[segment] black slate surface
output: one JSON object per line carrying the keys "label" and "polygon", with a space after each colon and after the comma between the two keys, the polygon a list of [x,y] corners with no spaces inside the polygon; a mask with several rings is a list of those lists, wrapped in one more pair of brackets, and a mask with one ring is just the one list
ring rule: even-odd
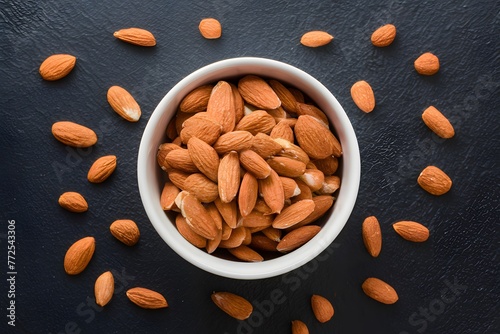
{"label": "black slate surface", "polygon": [[[499,3],[494,1],[254,1],[33,1],[1,1],[0,14],[1,197],[2,215],[0,242],[2,252],[1,333],[290,333],[290,320],[302,319],[313,333],[499,333],[498,221],[499,185]],[[362,177],[357,204],[343,232],[321,257],[284,276],[254,281],[231,280],[208,274],[185,262],[164,243],[147,219],[139,197],[136,176],[137,151],[142,132],[153,109],[170,88],[191,72],[214,61],[241,56],[256,56],[280,60],[305,70],[329,88],[346,110],[358,136],[362,161]],[[98,132],[99,144],[83,151],[66,147],[51,137],[51,124],[64,119],[87,125]],[[97,247],[93,260],[82,274],[72,277],[65,274],[62,265],[65,251],[75,240],[88,235],[96,237]],[[143,108],[143,116],[137,124],[125,122],[112,111],[106,101],[106,91],[110,85],[122,85],[132,93]],[[234,291],[255,303],[254,316],[243,323],[231,318],[214,306],[209,297],[213,290]],[[44,82],[37,73],[40,62],[53,53],[71,53],[79,59],[71,75],[57,82]],[[451,192],[438,198],[428,194],[415,183],[419,172],[430,163],[442,168],[455,181]],[[362,220],[371,214],[379,217],[385,242],[380,257],[373,260],[364,249],[360,233]],[[125,290],[134,286],[144,286],[164,293],[171,307],[154,311],[140,309],[126,299]],[[420,120],[421,111],[432,104],[449,117],[456,130],[456,138],[440,141]],[[394,305],[382,305],[365,296],[360,287],[365,277],[376,276],[394,285],[401,299]],[[108,153],[118,155],[118,171],[102,185],[89,184],[85,176],[93,160]],[[110,222],[120,218],[135,219],[141,230],[141,241],[134,247],[123,246],[108,233]],[[393,233],[391,224],[399,220],[416,220],[428,226],[432,235],[426,243],[413,245]],[[159,45],[148,49],[125,44],[113,38],[113,31],[134,25],[154,32]],[[350,86],[361,78],[371,83],[378,103],[371,115],[359,111],[350,99]],[[103,309],[93,305],[93,282],[106,269],[115,272],[116,292],[110,304]],[[85,215],[67,212],[56,204],[61,192],[76,190],[85,195],[91,208]],[[313,293],[329,297],[336,311],[332,321],[322,325],[314,319],[308,300]],[[437,76],[422,77],[413,70],[413,60],[427,50],[439,56],[442,66]],[[399,31],[395,43],[386,49],[373,48],[369,40],[371,32],[384,23],[394,23]],[[8,297],[7,237],[9,221],[15,221],[15,298]],[[300,36],[308,30],[325,30],[336,36],[332,44],[314,50],[299,45]],[[223,25],[223,37],[218,40],[203,40],[196,27],[203,17],[216,17]],[[15,300],[15,327],[7,325],[10,300]]]}

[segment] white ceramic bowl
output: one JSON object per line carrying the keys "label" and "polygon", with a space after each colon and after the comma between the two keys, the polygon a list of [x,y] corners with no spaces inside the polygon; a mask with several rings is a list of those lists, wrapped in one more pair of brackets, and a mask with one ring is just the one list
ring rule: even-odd
{"label": "white ceramic bowl", "polygon": [[[245,57],[223,60],[206,66],[190,74],[173,87],[160,102],[149,119],[140,144],[137,167],[139,192],[146,212],[155,229],[168,245],[179,255],[194,265],[213,274],[236,279],[263,279],[286,273],[304,264],[313,259],[329,246],[338,235],[346,223],[351,213],[357,197],[360,178],[360,158],[357,140],[351,124],[343,108],[326,87],[307,73],[292,66],[278,61],[260,58]],[[320,232],[309,242],[290,253],[277,258],[255,263],[238,262],[220,258],[210,254],[193,246],[180,235],[174,224],[167,216],[160,206],[160,195],[163,182],[162,172],[157,163],[156,156],[159,145],[166,141],[165,132],[168,123],[174,115],[182,98],[196,87],[219,80],[240,77],[247,74],[253,74],[269,78],[273,78],[296,87],[309,96],[326,113],[343,148],[343,154],[339,164],[341,175],[341,187],[333,207],[323,219],[324,223]]]}

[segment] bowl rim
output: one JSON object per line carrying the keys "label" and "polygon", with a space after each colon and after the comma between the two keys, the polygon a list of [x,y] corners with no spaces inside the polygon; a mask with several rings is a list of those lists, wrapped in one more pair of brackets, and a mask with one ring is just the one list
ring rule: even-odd
{"label": "bowl rim", "polygon": [[[139,192],[146,213],[155,230],[173,251],[195,266],[213,274],[233,279],[260,279],[274,277],[291,271],[315,258],[333,242],[347,222],[354,207],[359,189],[361,166],[358,142],[352,125],[345,111],[332,93],[318,80],[297,67],[272,59],[253,57],[237,57],[218,61],[204,66],[186,76],[171,88],[158,104],[151,115],[144,130],[139,147],[137,165],[137,173]],[[316,236],[298,249],[276,258],[255,263],[238,262],[219,258],[195,247],[182,237],[161,207],[158,199],[161,185],[156,178],[159,169],[156,160],[156,152],[160,143],[156,142],[159,138],[156,128],[159,124],[167,124],[173,116],[181,99],[190,91],[203,84],[226,78],[242,76],[246,74],[254,74],[276,79],[292,85],[305,92],[327,115],[344,150],[341,162],[344,170],[338,196],[334,204],[331,216]]]}

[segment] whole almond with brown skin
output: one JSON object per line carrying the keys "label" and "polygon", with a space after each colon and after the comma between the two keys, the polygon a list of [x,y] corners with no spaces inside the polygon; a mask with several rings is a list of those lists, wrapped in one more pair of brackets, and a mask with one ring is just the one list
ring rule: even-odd
{"label": "whole almond with brown skin", "polygon": [[313,295],[311,298],[311,306],[314,314],[316,318],[319,322],[324,323],[328,321],[333,317],[334,313],[334,309],[330,301],[326,298],[322,296],[318,295]]}
{"label": "whole almond with brown skin", "polygon": [[323,172],[325,176],[329,176],[333,174],[337,171],[338,167],[338,159],[335,157],[331,156],[327,157],[328,158],[314,160],[312,161],[317,168]]}
{"label": "whole almond with brown skin", "polygon": [[88,210],[88,204],[84,197],[80,193],[74,192],[65,192],[60,196],[58,201],[59,205],[69,211],[79,213],[84,212]]}
{"label": "whole almond with brown skin", "polygon": [[137,122],[140,118],[141,114],[141,110],[139,105],[133,97],[128,91],[123,88],[119,86],[113,86],[108,89],[107,96],[107,100],[110,105],[115,112],[119,115],[126,120],[130,122]]}
{"label": "whole almond with brown skin", "polygon": [[199,172],[199,170],[194,162],[191,157],[188,150],[183,148],[179,148],[181,149],[173,150],[168,153],[165,160],[170,167],[188,173],[194,173]]}
{"label": "whole almond with brown skin", "polygon": [[117,220],[113,222],[110,226],[110,231],[113,236],[117,239],[123,243],[128,246],[132,246],[136,244],[139,240],[140,236],[140,232],[138,226],[134,221],[127,219],[120,219],[122,220]]}
{"label": "whole almond with brown skin", "polygon": [[446,193],[450,190],[452,185],[452,181],[448,175],[443,171],[437,167],[433,166],[428,166],[421,172],[417,180],[418,184],[425,190],[431,194],[437,196],[442,195]]}
{"label": "whole almond with brown skin", "polygon": [[398,295],[394,288],[385,282],[377,278],[372,277],[367,279],[362,283],[362,288],[365,294],[371,298],[381,303],[386,304],[394,304],[398,299]]}
{"label": "whole almond with brown skin", "polygon": [[248,262],[261,262],[263,261],[263,257],[257,252],[249,247],[244,245],[241,245],[235,248],[229,248],[228,251],[234,256],[240,260]]}
{"label": "whole almond with brown skin", "polygon": [[289,252],[301,246],[313,238],[316,234],[320,232],[321,227],[316,225],[306,225],[291,231],[284,236],[278,244],[277,250],[284,253]]}
{"label": "whole almond with brown skin", "polygon": [[280,179],[284,190],[284,195],[285,199],[288,199],[292,197],[296,196],[300,194],[300,189],[294,179],[287,177],[281,177],[280,175]]}
{"label": "whole almond with brown skin", "polygon": [[168,173],[168,177],[171,182],[178,188],[182,190],[185,190],[184,183],[187,178],[191,174],[178,170],[174,169],[170,169]]}
{"label": "whole almond with brown skin", "polygon": [[327,127],[329,126],[329,121],[325,113],[322,111],[317,107],[311,104],[302,103],[298,102],[300,103],[297,103],[298,108],[297,109],[297,115],[307,115],[312,116],[319,120],[323,124]]}
{"label": "whole almond with brown skin", "polygon": [[65,121],[61,121],[53,124],[52,127],[52,134],[56,139],[64,144],[74,147],[80,147],[84,148],[89,147],[93,145],[97,142],[97,136],[95,132],[91,129],[73,122]]}
{"label": "whole almond with brown skin", "polygon": [[220,161],[218,172],[218,184],[219,196],[222,202],[228,203],[232,201],[235,197],[239,189],[240,183],[240,167],[239,160],[237,152],[232,151],[224,156]]}
{"label": "whole almond with brown skin", "polygon": [[228,248],[226,249],[235,248],[241,246],[245,240],[247,234],[247,230],[244,226],[240,226],[233,229],[232,230],[230,236],[225,240],[221,240],[220,244],[219,245],[220,248]]}
{"label": "whole almond with brown skin", "polygon": [[188,151],[191,158],[196,167],[211,180],[216,183],[218,179],[219,157],[215,149],[211,146],[196,137],[191,137],[187,144]]}
{"label": "whole almond with brown skin", "polygon": [[436,74],[439,71],[440,67],[439,58],[433,54],[429,52],[428,52],[421,55],[415,60],[414,65],[415,69],[419,74],[423,75],[427,75],[427,76]]}
{"label": "whole almond with brown skin", "polygon": [[429,237],[429,232],[428,228],[419,223],[412,221],[401,221],[394,224],[393,223],[393,227],[397,234],[398,234],[406,240],[414,242],[422,242],[426,241]]}
{"label": "whole almond with brown skin", "polygon": [[236,117],[235,111],[235,107],[233,99],[233,94],[231,86],[226,81],[219,81],[212,90],[207,107],[207,116],[221,125],[221,129],[222,133],[228,133],[234,130]]}
{"label": "whole almond with brown skin", "polygon": [[171,182],[170,181],[166,181],[162,190],[160,197],[160,204],[163,210],[171,210],[175,207],[175,199],[181,190]]}
{"label": "whole almond with brown skin", "polygon": [[369,254],[373,257],[377,257],[380,253],[382,245],[382,236],[379,222],[375,216],[370,216],[365,219],[362,225],[362,235],[364,244]]}
{"label": "whole almond with brown skin", "polygon": [[309,334],[309,331],[307,325],[303,322],[299,320],[295,320],[291,322],[292,334]]}
{"label": "whole almond with brown skin", "polygon": [[375,107],[375,98],[374,93],[371,87],[368,82],[362,80],[355,83],[351,88],[351,96],[356,106],[364,112],[367,113],[371,112]]}
{"label": "whole almond with brown skin", "polygon": [[92,237],[85,237],[75,242],[67,251],[64,258],[64,268],[66,273],[70,275],[75,275],[80,273],[86,268],[92,257],[95,250],[95,239]]}
{"label": "whole almond with brown skin", "polygon": [[275,141],[268,135],[263,133],[259,133],[254,136],[251,149],[265,159],[275,155],[279,153],[282,149],[281,145]]}
{"label": "whole almond with brown skin", "polygon": [[99,276],[96,281],[94,287],[94,292],[95,296],[96,304],[103,307],[109,303],[114,293],[114,279],[113,275],[109,270]]}
{"label": "whole almond with brown skin", "polygon": [[385,47],[391,45],[394,40],[396,36],[396,27],[392,24],[387,24],[385,25],[380,27],[373,32],[371,36],[371,41],[374,46],[379,47]]}
{"label": "whole almond with brown skin", "polygon": [[274,252],[276,251],[276,248],[278,244],[279,243],[273,240],[264,235],[258,234],[253,234],[250,246],[255,249],[263,251]]}
{"label": "whole almond with brown skin", "polygon": [[340,185],[340,177],[336,175],[332,175],[330,176],[325,176],[322,185],[320,189],[316,190],[316,193],[320,195],[332,194],[336,192],[339,189]]}
{"label": "whole almond with brown skin", "polygon": [[222,29],[221,25],[219,21],[213,18],[204,18],[206,19],[202,19],[199,25],[199,30],[202,36],[207,39],[216,39],[220,38],[222,33]]}
{"label": "whole almond with brown skin", "polygon": [[58,80],[66,76],[71,72],[74,67],[76,63],[76,57],[68,54],[56,54],[50,56],[43,61],[39,68],[39,72],[43,79],[49,81],[53,81]]}
{"label": "whole almond with brown skin", "polygon": [[211,180],[201,173],[194,173],[189,175],[184,182],[184,189],[192,194],[198,198],[201,202],[205,203],[209,203],[214,201],[219,196],[217,184],[211,181]]}
{"label": "whole almond with brown skin", "polygon": [[[325,183],[325,179],[324,175],[320,170],[316,169],[312,168],[314,169],[306,169],[304,173],[300,176],[298,178],[311,188],[312,191],[314,192],[318,191],[321,194],[331,193],[328,191],[320,191]],[[335,189],[330,192],[333,193],[338,187],[335,188]]]}
{"label": "whole almond with brown skin", "polygon": [[265,80],[255,75],[248,75],[241,78],[238,82],[238,89],[241,95],[246,102],[258,108],[265,109],[275,109],[282,105],[280,100],[274,91]]}
{"label": "whole almond with brown skin", "polygon": [[244,105],[245,103],[241,95],[238,90],[237,86],[235,84],[231,83],[230,84],[233,94],[233,100],[235,107],[235,118],[236,124],[239,122],[244,115]]}
{"label": "whole almond with brown skin", "polygon": [[291,227],[291,229],[295,229],[303,226],[315,221],[324,215],[332,206],[335,199],[329,195],[322,195],[318,196],[311,197],[315,205],[313,212],[303,220]]}
{"label": "whole almond with brown skin", "polygon": [[[180,132],[180,137],[183,143],[186,145],[191,137],[196,137],[204,141],[208,144],[211,145],[218,139],[221,134],[222,128],[220,124],[214,121],[207,118],[200,119],[198,118],[192,117],[183,122],[182,126],[182,130]],[[194,115],[204,114],[206,113],[198,113]]]}
{"label": "whole almond with brown skin", "polygon": [[291,142],[294,142],[294,134],[292,128],[285,122],[280,121],[274,127],[269,135],[273,138],[282,138]]}
{"label": "whole almond with brown skin", "polygon": [[117,160],[116,156],[112,155],[107,155],[109,156],[104,156],[98,159],[94,162],[89,170],[87,177],[89,182],[94,183],[100,183],[104,181],[113,173],[116,168],[117,164]]}
{"label": "whole almond with brown skin", "polygon": [[279,214],[276,217],[272,224],[273,228],[282,229],[288,228],[298,223],[304,219],[308,216],[314,211],[315,205],[313,201],[308,199],[299,201],[287,207]]}
{"label": "whole almond with brown skin", "polygon": [[180,214],[179,213],[176,217],[175,222],[176,227],[180,234],[189,242],[196,247],[201,248],[205,248],[207,244],[207,239],[195,233],[187,223],[186,219]]}
{"label": "whole almond with brown skin", "polygon": [[332,134],[330,130],[322,125],[316,118],[308,115],[303,115],[298,117],[297,123],[294,128],[295,136],[300,147],[313,159],[323,159],[329,156],[333,155],[337,157],[342,154],[342,149],[340,144],[336,137]]}
{"label": "whole almond with brown skin", "polygon": [[185,217],[188,225],[192,228],[194,232],[207,239],[212,240],[218,235],[218,229],[213,219],[207,210],[195,196],[183,190],[177,197],[175,202],[177,206],[181,211],[183,217]]}
{"label": "whole almond with brown skin", "polygon": [[266,161],[255,152],[251,150],[244,150],[239,153],[239,160],[243,168],[247,171],[251,173],[258,179],[263,179],[268,177],[271,172],[271,168]]}
{"label": "whole almond with brown skin", "polygon": [[220,136],[214,144],[213,147],[218,154],[223,154],[227,153],[231,151],[240,151],[252,148],[252,145],[254,136],[250,132],[246,131],[231,131],[233,132],[226,133]]}
{"label": "whole almond with brown skin", "polygon": [[144,29],[138,28],[128,28],[122,29],[114,32],[113,36],[118,39],[128,43],[140,46],[150,47],[156,45],[156,40],[153,34],[149,31]]}
{"label": "whole almond with brown skin", "polygon": [[274,241],[279,242],[281,241],[282,233],[283,235],[282,230],[278,229],[276,229],[271,226],[261,231],[265,236]]}
{"label": "whole almond with brown skin", "polygon": [[455,134],[454,128],[447,118],[437,109],[433,106],[429,106],[422,114],[422,119],[427,126],[437,135],[442,138],[452,138]]}
{"label": "whole almond with brown skin", "polygon": [[167,171],[173,168],[167,163],[166,158],[168,154],[171,151],[175,149],[181,149],[181,147],[175,144],[171,143],[162,143],[159,147],[157,154],[157,161],[162,170]]}
{"label": "whole almond with brown skin", "polygon": [[333,40],[333,36],[328,33],[324,31],[309,31],[302,36],[300,41],[304,46],[311,47],[318,47],[323,46],[328,44]]}
{"label": "whole almond with brown skin", "polygon": [[258,196],[258,182],[256,178],[250,173],[248,172],[244,174],[242,179],[238,196],[238,205],[241,216],[247,216],[254,209]]}
{"label": "whole almond with brown skin", "polygon": [[287,111],[291,113],[297,113],[297,102],[294,96],[290,90],[283,85],[280,81],[274,79],[269,81],[269,84],[276,94],[281,102],[281,106]]}
{"label": "whole almond with brown skin", "polygon": [[297,160],[301,161],[307,165],[309,163],[310,159],[308,155],[305,151],[305,150],[298,146],[284,139],[280,138],[274,138],[273,140],[281,146],[281,151],[276,154],[276,155],[284,157],[288,157]]}
{"label": "whole almond with brown skin", "polygon": [[280,213],[284,206],[284,191],[281,182],[280,178],[276,172],[271,169],[271,173],[267,178],[259,180],[259,190],[265,202],[269,207],[272,210],[271,213]]}
{"label": "whole almond with brown skin", "polygon": [[232,317],[240,320],[244,320],[250,317],[253,311],[253,307],[251,303],[244,298],[238,295],[228,292],[214,292],[211,296],[212,301],[223,311]]}
{"label": "whole almond with brown skin", "polygon": [[[237,226],[237,215],[238,213],[237,204],[236,200],[231,201],[230,203],[226,203],[222,201],[219,196],[214,202],[214,203],[218,210],[224,221],[231,229],[235,229]],[[225,240],[224,238],[223,236],[223,240]]]}
{"label": "whole almond with brown skin", "polygon": [[272,130],[276,124],[275,120],[270,114],[263,110],[256,110],[247,115],[244,116],[236,126],[235,129],[241,131],[241,130],[250,132],[252,135],[256,136],[258,133],[269,134]]}
{"label": "whole almond with brown skin", "polygon": [[301,180],[299,178],[295,178],[298,188],[299,186],[300,193],[296,196],[292,198],[292,202],[294,202],[306,199],[313,199],[311,188]]}
{"label": "whole almond with brown skin", "polygon": [[142,308],[149,309],[154,309],[165,308],[169,306],[164,296],[157,292],[149,289],[138,287],[130,289],[126,292],[128,299],[138,306]]}
{"label": "whole almond with brown skin", "polygon": [[210,84],[206,84],[196,88],[185,96],[180,103],[179,110],[186,113],[194,113],[204,111],[206,110],[211,93],[214,86]]}

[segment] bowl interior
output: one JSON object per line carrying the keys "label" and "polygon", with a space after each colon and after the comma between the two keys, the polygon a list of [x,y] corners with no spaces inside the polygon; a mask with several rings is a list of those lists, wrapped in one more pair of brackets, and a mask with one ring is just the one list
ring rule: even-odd
{"label": "bowl interior", "polygon": [[[158,233],[175,252],[194,265],[209,272],[226,277],[240,279],[253,279],[266,278],[282,274],[292,270],[311,260],[328,247],[341,231],[351,214],[357,195],[360,176],[360,160],[358,144],[351,124],[344,110],[332,94],[318,81],[308,74],[290,65],[277,61],[267,59],[246,57],[223,60],[204,67],[187,76],[172,88],[156,107],[147,124],[140,144],[137,167],[140,196],[149,219]],[[156,154],[159,145],[166,141],[165,130],[170,120],[174,115],[182,98],[195,88],[204,84],[243,76],[247,74],[253,74],[268,78],[273,78],[297,88],[310,97],[327,116],[343,148],[343,155],[339,162],[342,175],[340,189],[333,207],[325,217],[322,229],[311,241],[290,253],[276,258],[257,263],[245,263],[219,258],[193,246],[180,235],[171,220],[161,208],[159,199],[164,176],[156,161]]]}

